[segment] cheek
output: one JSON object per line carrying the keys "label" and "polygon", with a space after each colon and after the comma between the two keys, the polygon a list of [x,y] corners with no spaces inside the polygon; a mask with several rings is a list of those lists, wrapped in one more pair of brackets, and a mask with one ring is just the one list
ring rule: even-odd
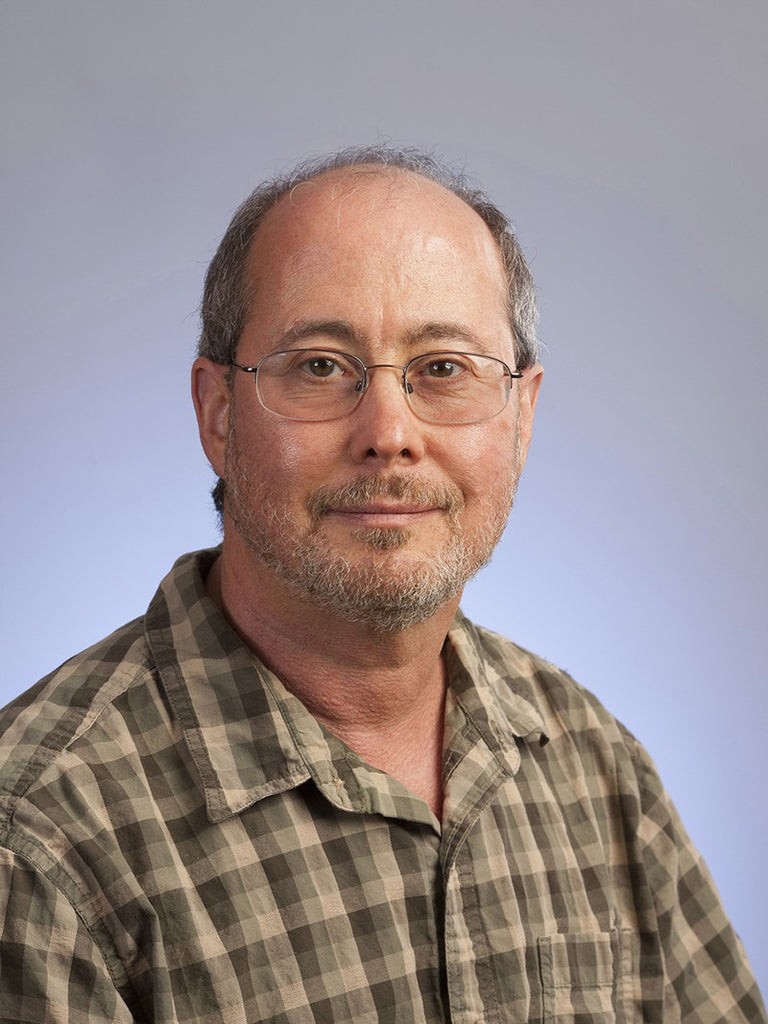
{"label": "cheek", "polygon": [[[295,491],[305,485],[306,489],[325,481],[340,461],[341,451],[339,444],[325,424],[297,422],[271,416],[254,418],[241,429],[238,423],[238,438],[244,438],[247,451],[255,472],[261,479],[287,491]],[[240,443],[241,452],[244,446]]]}
{"label": "cheek", "polygon": [[438,458],[448,473],[463,490],[467,501],[485,502],[508,493],[517,475],[519,456],[516,426],[514,422],[500,421],[496,423],[492,421],[463,428],[460,436],[456,436],[452,445],[443,447],[443,456]]}

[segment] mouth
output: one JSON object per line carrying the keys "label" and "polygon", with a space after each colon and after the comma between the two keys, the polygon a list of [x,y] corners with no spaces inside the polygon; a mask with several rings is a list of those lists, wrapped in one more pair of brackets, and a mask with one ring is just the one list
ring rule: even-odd
{"label": "mouth", "polygon": [[360,526],[372,528],[403,527],[414,523],[432,514],[440,514],[445,512],[444,508],[431,505],[427,506],[410,504],[400,504],[394,505],[379,503],[373,503],[357,506],[346,506],[332,507],[326,510],[325,515],[341,517]]}
{"label": "mouth", "polygon": [[321,488],[311,496],[308,503],[309,510],[316,523],[325,517],[338,518],[363,528],[375,528],[406,527],[424,521],[426,517],[437,515],[455,516],[463,504],[463,497],[458,489],[445,487],[406,477],[367,477],[337,487],[329,486]]}

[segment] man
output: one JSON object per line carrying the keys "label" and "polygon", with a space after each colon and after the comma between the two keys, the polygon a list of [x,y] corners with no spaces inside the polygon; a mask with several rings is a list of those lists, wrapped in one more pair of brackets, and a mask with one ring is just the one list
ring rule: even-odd
{"label": "man", "polygon": [[528,448],[541,371],[535,357],[535,313],[530,275],[507,221],[485,197],[419,154],[366,149],[340,155],[257,190],[236,215],[207,274],[200,355],[193,366],[193,394],[203,448],[220,479],[214,493],[224,521],[222,549],[182,557],[143,616],[63,666],[5,712],[0,831],[4,933],[0,1017],[15,1021],[454,1021],[765,1021],[760,996],[714,890],[642,748],[590,695],[554,667],[469,623],[457,610],[463,585],[489,557],[504,527]]}

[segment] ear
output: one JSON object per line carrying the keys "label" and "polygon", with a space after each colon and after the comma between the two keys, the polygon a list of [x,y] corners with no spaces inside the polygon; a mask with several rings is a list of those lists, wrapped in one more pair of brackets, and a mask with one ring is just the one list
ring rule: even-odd
{"label": "ear", "polygon": [[191,380],[193,401],[197,418],[201,444],[214,471],[221,477],[224,471],[226,441],[227,437],[230,408],[230,390],[227,384],[228,367],[215,363],[208,359],[200,357],[193,363]]}
{"label": "ear", "polygon": [[521,451],[524,460],[526,456],[530,445],[535,408],[543,375],[543,367],[539,364],[535,364],[524,371],[524,375],[519,382],[518,410]]}

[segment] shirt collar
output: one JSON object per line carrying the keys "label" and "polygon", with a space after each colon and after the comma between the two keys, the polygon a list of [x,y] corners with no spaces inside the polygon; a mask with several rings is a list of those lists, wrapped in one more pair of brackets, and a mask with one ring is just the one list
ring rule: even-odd
{"label": "shirt collar", "polygon": [[[200,779],[210,820],[221,821],[263,798],[291,789],[312,778],[330,802],[347,810],[369,809],[347,759],[339,756],[339,744],[242,642],[215,603],[207,596],[204,580],[220,550],[211,549],[182,556],[161,584],[144,617],[147,642]],[[508,686],[509,672],[485,658],[481,633],[459,612],[447,637],[446,656],[450,684],[465,732],[467,725],[478,733],[506,771],[513,773],[519,765],[518,739],[533,735],[545,743],[541,717],[531,701]]]}
{"label": "shirt collar", "polygon": [[510,642],[503,640],[504,656],[502,661],[497,654],[498,644],[487,644],[487,632],[477,627],[459,611],[455,617],[444,649],[451,688],[458,707],[480,735],[488,748],[508,772],[514,773],[520,765],[520,741],[535,741],[544,746],[548,741],[542,717],[526,681],[531,674],[530,655]]}
{"label": "shirt collar", "polygon": [[[182,556],[161,584],[148,609],[145,622],[147,640],[170,703],[181,726],[186,744],[201,780],[209,816],[214,822],[239,812],[257,800],[293,787],[310,778],[308,767],[279,707],[272,683],[278,681],[245,646],[206,592],[204,580],[219,551],[215,549]],[[313,736],[305,736],[305,744],[311,751]]]}

